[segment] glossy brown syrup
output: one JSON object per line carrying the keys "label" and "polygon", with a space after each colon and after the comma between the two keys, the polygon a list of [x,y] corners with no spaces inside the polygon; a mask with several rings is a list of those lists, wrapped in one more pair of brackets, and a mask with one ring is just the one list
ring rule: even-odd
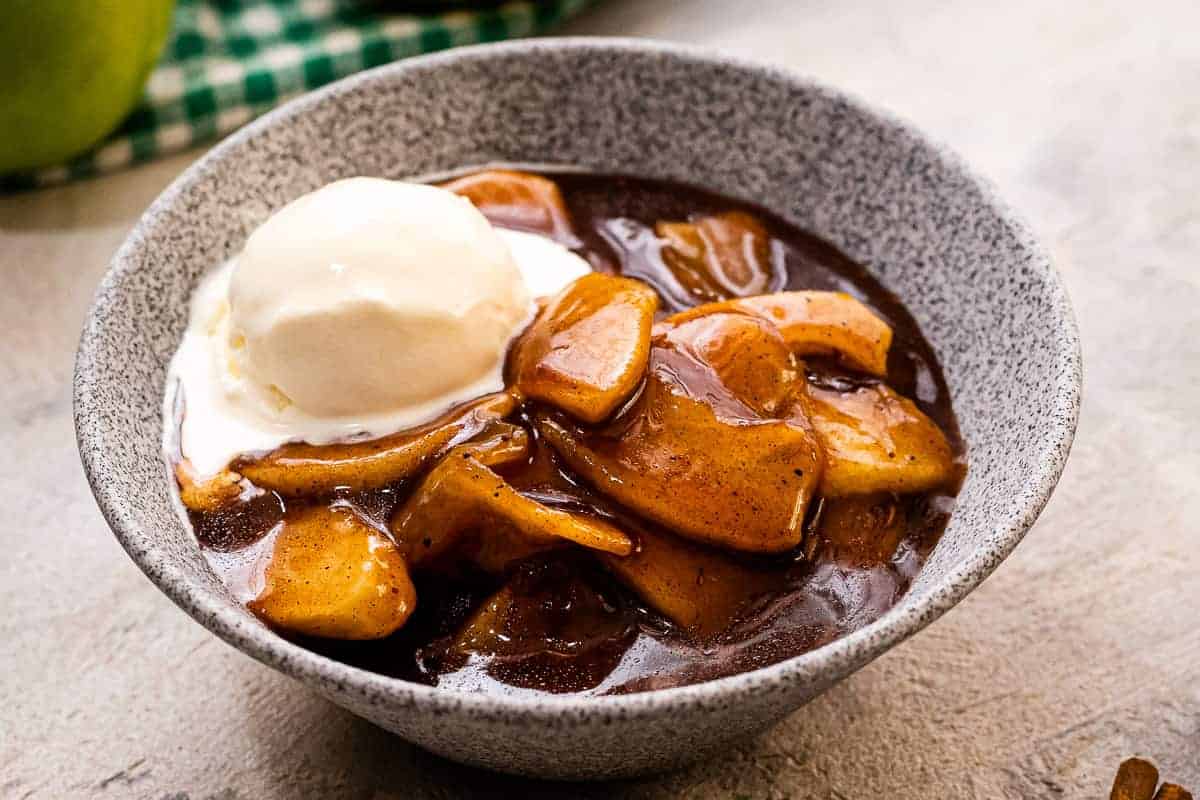
{"label": "glossy brown syrup", "polygon": [[[455,642],[461,627],[505,580],[461,570],[416,576],[418,609],[404,628],[385,640],[361,642],[299,639],[308,648],[366,669],[419,682],[473,691],[611,694],[677,686],[758,668],[815,648],[877,619],[905,592],[943,530],[953,506],[952,493],[932,492],[880,501],[898,518],[896,540],[847,537],[832,542],[818,532],[822,505],[817,502],[808,522],[812,534],[802,551],[768,558],[725,553],[746,569],[745,601],[731,625],[716,635],[688,634],[649,608],[606,571],[601,560],[582,550],[557,550],[520,563],[507,580],[515,598],[504,634],[485,644]],[[673,279],[662,258],[654,223],[734,210],[752,213],[771,235],[768,290],[809,289],[844,291],[868,303],[894,330],[886,382],[941,425],[960,458],[963,450],[944,381],[933,352],[900,302],[862,269],[830,245],[757,208],[690,187],[633,178],[563,172],[551,174],[564,194],[580,243],[578,250],[597,269],[643,279],[661,294],[663,315],[704,302]],[[268,492],[227,512],[191,516],[196,534],[210,562],[240,601],[247,602],[257,593],[276,524],[307,503]],[[516,413],[533,438],[530,460],[498,470],[517,490],[545,504],[607,517],[635,537],[667,536],[585,486],[539,437],[534,419],[547,410],[530,403]],[[388,518],[411,487],[401,484],[340,497],[386,533]],[[868,379],[819,360],[808,361],[809,380],[829,388],[849,389]]]}

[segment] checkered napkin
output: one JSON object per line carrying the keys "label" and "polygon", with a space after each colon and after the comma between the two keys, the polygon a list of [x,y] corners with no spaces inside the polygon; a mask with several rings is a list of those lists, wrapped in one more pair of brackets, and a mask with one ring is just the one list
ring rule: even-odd
{"label": "checkered napkin", "polygon": [[[590,0],[522,0],[473,8],[457,7],[445,11],[446,3],[365,2],[361,0],[178,0],[171,35],[161,61],[151,75],[143,99],[122,126],[92,151],[59,166],[0,178],[0,188],[12,190],[44,186],[118,169],[223,136],[282,101],[355,72],[405,57],[461,45],[537,34],[581,9]],[[429,10],[404,12],[405,7]]]}

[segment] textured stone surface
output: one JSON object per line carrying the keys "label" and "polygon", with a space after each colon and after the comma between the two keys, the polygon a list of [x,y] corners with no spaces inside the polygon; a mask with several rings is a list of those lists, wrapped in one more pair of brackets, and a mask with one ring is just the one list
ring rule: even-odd
{"label": "textured stone surface", "polygon": [[579,31],[648,33],[704,41],[798,67],[891,107],[957,147],[1034,221],[1066,275],[1083,328],[1088,374],[1084,415],[1073,459],[1057,496],[1030,538],[990,581],[941,622],[830,692],[766,736],[698,769],[665,778],[592,788],[537,785],[459,768],[413,750],[224,646],[178,612],[128,563],[95,511],[74,459],[67,388],[71,350],[90,291],[126,227],[182,162],[178,160],[100,182],[0,201],[0,269],[9,285],[0,300],[7,342],[0,361],[1,435],[13,456],[0,465],[0,490],[8,503],[0,627],[6,646],[0,748],[0,795],[24,796],[354,797],[553,796],[635,797],[1099,796],[1121,757],[1137,752],[1155,758],[1166,778],[1200,784],[1200,633],[1195,629],[1198,460],[1186,428],[1200,399],[1200,353],[1190,330],[1200,289],[1193,265],[1200,233],[1197,152],[1200,148],[1200,60],[1182,32],[1198,15],[1190,5],[1080,5],[1075,15],[1029,3],[992,11],[989,4],[759,4],[754,12],[720,24],[721,3],[614,3],[580,22]]}

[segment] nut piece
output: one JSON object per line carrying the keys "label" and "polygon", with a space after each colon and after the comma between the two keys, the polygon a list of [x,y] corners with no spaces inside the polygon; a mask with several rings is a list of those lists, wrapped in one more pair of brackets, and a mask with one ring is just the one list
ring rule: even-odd
{"label": "nut piece", "polygon": [[354,640],[379,639],[402,627],[416,607],[416,594],[405,563],[390,540],[360,519],[350,508],[318,506],[287,516],[274,541],[271,558],[265,572],[265,586],[248,607],[265,620],[285,630],[313,636]]}
{"label": "nut piece", "polygon": [[1193,795],[1188,791],[1179,785],[1171,783],[1164,783],[1159,788],[1155,795],[1153,800],[1193,800]]}
{"label": "nut piece", "polygon": [[1111,790],[1110,800],[1152,800],[1158,780],[1158,772],[1155,766],[1146,760],[1138,758],[1130,758],[1121,764]]}
{"label": "nut piece", "polygon": [[513,368],[517,389],[529,397],[549,403],[586,422],[596,423],[606,419],[637,389],[647,366],[653,317],[659,298],[650,287],[636,280],[593,272],[576,280],[550,300],[515,346]]}

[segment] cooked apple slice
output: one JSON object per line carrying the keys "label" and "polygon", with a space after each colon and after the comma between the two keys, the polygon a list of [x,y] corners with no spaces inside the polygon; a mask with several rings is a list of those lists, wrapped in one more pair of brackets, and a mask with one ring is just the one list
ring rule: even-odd
{"label": "cooked apple slice", "polygon": [[261,457],[240,458],[231,467],[260,488],[271,489],[290,497],[326,496],[341,486],[357,491],[379,488],[413,475],[456,443],[474,436],[512,412],[518,402],[511,394],[505,392],[485,397],[459,408],[429,424],[373,440],[340,444],[314,445],[306,443],[289,443]]}
{"label": "cooked apple slice", "polygon": [[845,293],[822,291],[790,291],[763,295],[701,305],[672,316],[669,321],[680,322],[714,313],[737,311],[758,314],[772,322],[779,329],[792,352],[799,356],[835,356],[852,368],[881,377],[886,376],[888,355],[893,335],[890,326],[859,300]]}
{"label": "cooked apple slice", "polygon": [[621,581],[625,583],[651,607],[691,634],[707,638],[726,630],[749,601],[779,587],[785,578],[780,570],[757,570],[743,565],[727,555],[667,534],[643,531],[638,533],[639,549],[627,558],[602,557],[604,562]]}
{"label": "cooked apple slice", "polygon": [[515,439],[503,445],[490,441],[454,447],[428,474],[392,518],[389,526],[402,553],[415,569],[438,561],[453,549],[456,557],[468,560],[487,572],[501,572],[510,564],[536,552],[570,543],[620,556],[629,554],[634,549],[629,537],[613,526],[595,518],[551,508],[521,495],[490,468],[525,456],[525,451],[519,451]]}
{"label": "cooked apple slice", "polygon": [[[410,564],[423,565],[437,560],[476,523],[483,524],[487,522],[478,512],[476,495],[486,491],[490,485],[502,481],[490,468],[518,462],[528,456],[530,444],[527,432],[518,426],[500,422],[498,429],[475,441],[455,447],[417,486],[403,505],[394,512],[389,527],[400,550]],[[535,550],[525,548],[523,539],[515,544],[525,554]],[[473,486],[478,479],[489,486]]]}
{"label": "cooked apple slice", "polygon": [[556,183],[544,177],[528,173],[494,168],[442,183],[441,187],[467,198],[494,224],[544,234],[564,244],[575,245],[579,242],[574,234],[565,202]]}
{"label": "cooked apple slice", "polygon": [[241,475],[226,469],[211,476],[203,477],[199,476],[189,460],[183,459],[175,464],[174,471],[180,490],[180,498],[186,508],[194,512],[213,513],[235,504],[248,487]]}
{"label": "cooked apple slice", "polygon": [[606,418],[635,391],[645,371],[654,312],[658,304],[658,296],[650,287],[636,280],[593,272],[576,280],[548,302],[518,342],[514,351],[513,371],[518,390],[529,397],[555,405],[583,421],[595,423]]}
{"label": "cooked apple slice", "polygon": [[924,491],[946,484],[954,475],[954,457],[944,432],[910,401],[882,383],[841,391],[813,385],[809,387],[811,419],[825,453],[826,467],[820,491],[825,497],[834,497],[881,492],[909,493]]}
{"label": "cooked apple slice", "polygon": [[467,453],[487,467],[498,467],[512,464],[526,459],[530,453],[530,436],[524,427],[503,421],[491,424],[484,433],[459,447],[459,453]]}
{"label": "cooked apple slice", "polygon": [[383,638],[402,627],[415,608],[416,594],[404,562],[391,540],[361,520],[350,508],[317,506],[287,516],[275,538],[265,576],[265,586],[249,606],[257,614],[278,627],[298,633],[327,638],[363,640]]}
{"label": "cooked apple slice", "polygon": [[453,652],[493,655],[505,652],[514,644],[526,641],[527,635],[509,636],[509,617],[515,601],[512,585],[505,585],[491,596],[473,612],[457,633],[449,649]]}
{"label": "cooked apple slice", "polygon": [[799,403],[804,382],[778,330],[758,317],[741,314],[716,314],[661,329],[654,337],[644,389],[630,408],[604,429],[585,428],[563,414],[540,413],[536,423],[547,441],[571,467],[601,492],[680,535],[715,545],[754,552],[781,552],[797,546],[802,539],[804,514],[820,480],[823,462],[819,446]]}
{"label": "cooked apple slice", "polygon": [[664,263],[687,294],[702,301],[713,301],[762,293],[768,290],[774,272],[769,234],[757,219],[743,212],[733,211],[698,218],[689,222],[658,222],[654,231],[664,242],[661,254]]}
{"label": "cooked apple slice", "polygon": [[817,531],[836,562],[858,566],[870,566],[886,563],[895,553],[906,532],[905,515],[896,497],[891,494],[869,494],[853,496],[824,498]]}
{"label": "cooked apple slice", "polygon": [[551,564],[536,564],[527,569],[522,569],[477,609],[457,633],[448,650],[462,654],[479,654],[519,659],[551,656],[557,659],[584,657],[590,650],[632,633],[631,627],[612,601],[580,574],[557,568]]}

